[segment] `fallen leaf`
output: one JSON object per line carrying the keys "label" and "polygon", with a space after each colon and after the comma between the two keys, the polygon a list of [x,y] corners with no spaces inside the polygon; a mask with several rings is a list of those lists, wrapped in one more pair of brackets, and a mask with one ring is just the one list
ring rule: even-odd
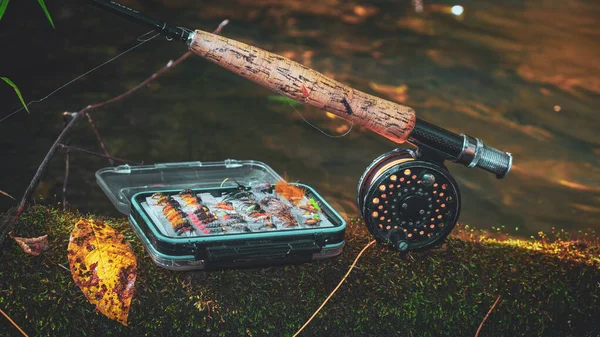
{"label": "fallen leaf", "polygon": [[134,291],[134,287],[137,271],[137,264],[135,256],[123,235],[101,221],[97,220],[80,219],[75,226],[71,234],[68,247],[68,258],[71,272],[74,280],[91,304],[95,305],[97,310],[109,318],[126,325],[129,311]]}
{"label": "fallen leaf", "polygon": [[9,236],[16,241],[16,242],[21,248],[25,253],[30,254],[36,256],[49,249],[50,247],[48,240],[46,235],[34,238],[14,237],[10,231]]}

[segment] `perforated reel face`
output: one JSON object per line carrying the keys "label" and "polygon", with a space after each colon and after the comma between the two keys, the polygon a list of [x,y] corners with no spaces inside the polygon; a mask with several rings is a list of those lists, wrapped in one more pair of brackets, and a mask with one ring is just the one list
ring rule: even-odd
{"label": "perforated reel face", "polygon": [[394,158],[382,158],[381,162],[367,176],[363,176],[359,190],[359,206],[367,227],[377,240],[387,244],[400,251],[412,250],[424,248],[434,245],[442,240],[451,232],[455,225],[460,211],[460,195],[457,184],[446,169],[436,163],[414,159],[414,152],[410,156],[399,156],[395,153]]}

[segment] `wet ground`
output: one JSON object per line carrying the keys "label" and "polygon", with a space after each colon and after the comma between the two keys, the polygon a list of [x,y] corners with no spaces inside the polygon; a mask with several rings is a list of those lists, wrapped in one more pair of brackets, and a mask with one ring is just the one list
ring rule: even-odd
{"label": "wet ground", "polygon": [[[411,106],[421,118],[458,133],[466,133],[482,139],[488,145],[513,153],[515,165],[508,177],[500,181],[487,172],[452,164],[448,165],[460,185],[463,198],[461,222],[483,228],[503,225],[527,235],[557,227],[572,230],[600,227],[600,119],[597,111],[600,95],[600,3],[593,1],[498,1],[425,2],[420,14],[409,1],[252,1],[246,0],[210,2],[153,0],[123,2],[149,16],[191,28],[211,31],[224,19],[231,19],[222,34],[289,57],[358,89]],[[348,123],[311,108],[294,108],[273,98],[274,94],[199,58],[192,58],[124,101],[95,111],[92,116],[112,155],[144,163],[223,160],[228,158],[260,160],[292,179],[312,186],[348,216],[356,216],[355,196],[358,179],[370,161],[397,146],[368,130],[356,127],[344,138],[328,138],[303,121],[297,112],[332,135],[347,131]],[[47,4],[57,28],[52,30],[36,2],[11,2],[0,24],[0,75],[12,78],[28,101],[41,98],[72,79],[136,44],[136,38],[148,30],[89,5],[73,1]],[[123,92],[186,51],[185,45],[158,37],[65,88],[44,101],[30,106],[31,114],[22,111],[0,122],[1,153],[0,189],[19,199],[42,159],[63,126],[62,111],[75,111]],[[118,214],[96,184],[93,172],[108,165],[108,161],[75,152],[71,157],[67,202],[80,210],[111,215]],[[48,202],[62,201],[65,153],[59,151],[35,194]],[[101,151],[87,121],[82,121],[68,139],[70,145]],[[0,86],[0,119],[19,109],[19,101],[7,85]],[[15,205],[13,200],[0,195],[0,211]],[[451,5],[462,4],[464,12],[460,17],[450,14]]]}

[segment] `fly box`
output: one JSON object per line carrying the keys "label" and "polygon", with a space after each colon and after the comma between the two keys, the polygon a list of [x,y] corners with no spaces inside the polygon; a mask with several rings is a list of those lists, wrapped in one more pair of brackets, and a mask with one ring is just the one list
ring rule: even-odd
{"label": "fly box", "polygon": [[327,258],[339,255],[344,245],[345,220],[311,187],[301,184],[287,183],[266,164],[255,161],[227,160],[223,162],[191,162],[133,166],[126,165],[101,169],[95,173],[97,182],[118,210],[128,215],[131,226],[152,259],[159,266],[174,270],[184,270],[254,266],[293,263]]}

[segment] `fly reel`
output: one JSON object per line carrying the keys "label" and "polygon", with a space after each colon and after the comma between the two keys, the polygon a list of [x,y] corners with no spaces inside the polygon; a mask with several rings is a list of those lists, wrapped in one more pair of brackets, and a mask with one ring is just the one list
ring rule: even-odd
{"label": "fly reel", "polygon": [[505,178],[512,166],[512,155],[485,145],[480,139],[464,134],[456,134],[417,118],[415,126],[407,140],[420,150],[397,149],[382,155],[370,164],[359,181],[357,201],[359,209],[370,233],[379,241],[398,251],[414,250],[430,247],[443,241],[450,233],[458,220],[461,204],[461,199],[458,185],[444,165],[444,161],[448,160],[472,168],[479,168],[495,174],[498,179]]}
{"label": "fly reel", "polygon": [[458,185],[444,165],[434,157],[424,157],[421,151],[414,151],[407,149],[396,149],[381,156],[374,160],[361,177],[358,187],[358,207],[370,233],[379,241],[398,251],[414,250],[429,247],[440,242],[449,235],[457,222],[460,211],[461,201]]}

